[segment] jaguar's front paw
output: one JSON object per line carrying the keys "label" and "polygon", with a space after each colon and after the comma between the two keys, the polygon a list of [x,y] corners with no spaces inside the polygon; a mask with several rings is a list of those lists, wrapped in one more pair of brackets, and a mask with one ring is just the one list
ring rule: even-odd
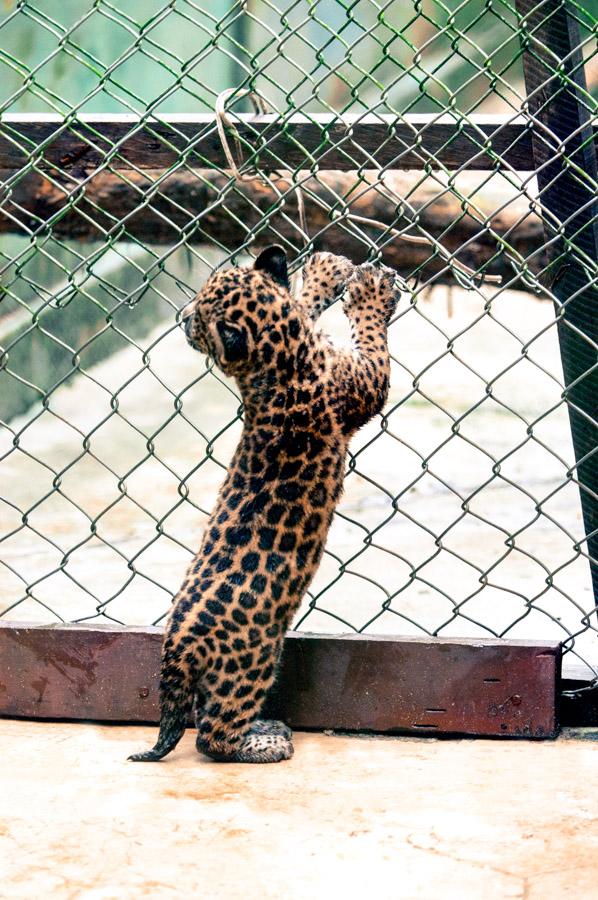
{"label": "jaguar's front paw", "polygon": [[375,316],[382,314],[384,321],[388,323],[395,311],[400,298],[399,282],[397,274],[394,269],[380,264],[365,263],[356,267],[348,284],[349,289],[343,303],[344,311],[349,316],[358,310],[361,314],[370,312]]}
{"label": "jaguar's front paw", "polygon": [[299,300],[309,311],[311,316],[314,320],[322,313],[339,297],[356,268],[348,258],[328,252],[316,252],[308,259],[302,270],[303,284]]}

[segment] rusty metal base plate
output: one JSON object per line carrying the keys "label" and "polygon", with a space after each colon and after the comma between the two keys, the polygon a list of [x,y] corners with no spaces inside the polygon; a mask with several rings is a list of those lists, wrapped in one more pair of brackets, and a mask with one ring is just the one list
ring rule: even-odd
{"label": "rusty metal base plate", "polygon": [[[556,702],[561,656],[559,643],[529,643],[524,641],[409,638],[386,636],[330,636],[292,633],[287,636],[279,678],[268,711],[285,719],[293,728],[347,730],[440,735],[445,734],[539,738],[554,737],[558,730]],[[30,717],[152,722],[158,720],[158,677],[162,630],[157,628],[69,625],[55,626],[9,623],[0,625],[0,715]]]}

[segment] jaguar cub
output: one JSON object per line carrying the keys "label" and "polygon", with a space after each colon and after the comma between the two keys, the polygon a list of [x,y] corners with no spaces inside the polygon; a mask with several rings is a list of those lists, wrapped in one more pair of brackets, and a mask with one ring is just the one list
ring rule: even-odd
{"label": "jaguar cub", "polygon": [[[194,700],[197,712],[197,749],[215,760],[260,763],[289,759],[293,753],[292,732],[281,722],[259,719],[260,709],[273,682],[284,636],[320,561],[335,506],[341,494],[347,445],[354,432],[384,407],[390,375],[386,328],[399,297],[392,270],[367,264],[356,267],[345,258],[317,252],[305,265],[300,297],[291,296],[285,252],[277,245],[262,252],[253,267],[234,268],[214,274],[183,314],[187,340],[195,348],[211,355],[223,372],[235,378],[245,403],[243,432],[197,554],[174,601],[164,638],[160,687],[161,715],[159,736],[153,749],[129,757],[137,761],[157,761],[173,749],[183,734]],[[345,289],[344,310],[351,323],[353,348],[339,349],[314,325],[317,318]]]}

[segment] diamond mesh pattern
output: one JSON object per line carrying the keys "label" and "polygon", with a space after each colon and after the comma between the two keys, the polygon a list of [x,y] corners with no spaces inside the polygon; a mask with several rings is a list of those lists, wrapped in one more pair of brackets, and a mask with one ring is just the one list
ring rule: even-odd
{"label": "diamond mesh pattern", "polygon": [[[214,367],[185,349],[177,315],[216,265],[248,261],[257,246],[275,239],[285,245],[296,269],[315,246],[397,263],[407,287],[390,332],[394,376],[387,410],[353,440],[344,499],[336,515],[323,565],[297,619],[296,627],[313,630],[560,639],[592,678],[598,673],[595,608],[578,483],[557,334],[566,306],[554,291],[554,242],[565,242],[556,264],[581,259],[590,285],[596,286],[596,262],[543,204],[536,173],[496,150],[501,128],[530,124],[557,156],[560,148],[539,117],[532,116],[523,78],[523,53],[536,54],[534,31],[514,5],[503,2],[323,0],[306,3],[154,1],[7,2],[0,20],[0,106],[4,160],[1,178],[0,313],[0,613],[11,620],[161,622],[203,525],[242,424],[240,398]],[[578,98],[596,128],[597,24],[586,8],[569,3],[588,84]],[[229,143],[244,179],[235,178],[219,147],[214,111],[218,95],[233,86],[227,105]],[[293,123],[298,113],[320,136],[307,147]],[[567,160],[574,177],[595,193],[593,177],[573,158]],[[271,115],[255,119],[246,91],[260,97]],[[336,308],[325,314],[329,330],[342,335],[342,316]],[[469,275],[464,268],[503,276],[499,286]],[[584,69],[565,75],[554,58],[561,91]],[[307,236],[301,230],[296,187],[305,205]],[[432,152],[427,137],[446,124],[444,136]],[[470,148],[465,156],[456,149],[466,131]],[[417,249],[400,235],[427,239]],[[490,141],[481,120],[499,129]],[[582,483],[586,507],[596,496]],[[596,349],[589,330],[579,338]]]}

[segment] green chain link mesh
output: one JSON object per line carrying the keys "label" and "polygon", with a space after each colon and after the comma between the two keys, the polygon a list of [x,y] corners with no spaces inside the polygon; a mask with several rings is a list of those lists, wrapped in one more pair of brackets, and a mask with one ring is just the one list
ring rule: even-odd
{"label": "green chain link mesh", "polygon": [[[596,619],[558,344],[554,299],[545,277],[547,261],[536,175],[503,160],[479,122],[528,123],[523,71],[523,19],[513,4],[496,0],[244,2],[173,0],[3,0],[0,21],[0,107],[4,156],[19,155],[19,165],[3,167],[0,183],[0,614],[11,620],[155,623],[162,621],[198,538],[239,431],[243,409],[231,383],[185,347],[177,315],[216,265],[248,261],[256,246],[275,239],[285,245],[296,269],[308,251],[325,246],[364,259],[391,258],[408,285],[390,332],[394,374],[388,408],[353,440],[343,501],[335,519],[324,562],[295,625],[309,630],[560,639],[590,676],[598,674]],[[590,5],[568,4],[579,29],[587,86],[581,100],[595,129],[598,80],[597,24]],[[226,105],[240,138],[227,128],[228,141],[245,180],[236,179],[222,157],[213,113],[219,93],[235,88]],[[417,160],[417,169],[379,161],[396,132],[388,117],[412,130],[401,146]],[[436,156],[422,139],[421,117],[450,126]],[[448,160],[466,129],[484,165]],[[306,149],[292,123],[296,114],[320,130],[320,141]],[[254,126],[248,88],[271,110],[266,130]],[[500,287],[464,276],[457,263],[503,276]],[[306,211],[307,239],[301,234],[295,189],[299,184]],[[336,308],[325,315],[331,332],[342,334],[342,317]],[[379,123],[387,132],[363,146],[368,124]],[[429,238],[427,247],[400,240],[400,234]],[[337,140],[334,127],[349,120],[354,127]],[[593,285],[597,260],[584,257]],[[65,138],[66,154],[51,154],[52,147]],[[376,228],[349,215],[383,220]],[[120,124],[113,132],[99,114]]]}

